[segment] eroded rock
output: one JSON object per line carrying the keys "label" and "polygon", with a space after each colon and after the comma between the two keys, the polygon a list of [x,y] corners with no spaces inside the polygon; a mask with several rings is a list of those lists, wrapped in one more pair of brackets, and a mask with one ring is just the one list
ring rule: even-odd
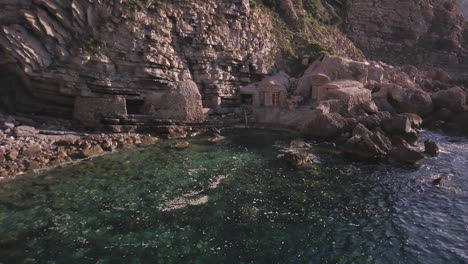
{"label": "eroded rock", "polygon": [[392,145],[390,140],[381,130],[371,131],[361,124],[358,124],[353,131],[352,137],[346,141],[345,146],[346,152],[357,155],[361,157],[370,158],[380,158],[385,156]]}

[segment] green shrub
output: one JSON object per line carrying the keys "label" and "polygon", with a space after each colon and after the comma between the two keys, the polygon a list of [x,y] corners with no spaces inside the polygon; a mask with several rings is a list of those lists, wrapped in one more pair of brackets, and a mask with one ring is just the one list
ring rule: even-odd
{"label": "green shrub", "polygon": [[451,0],[447,0],[449,1],[445,1],[443,4],[443,7],[449,11],[453,10],[454,6],[454,4]]}

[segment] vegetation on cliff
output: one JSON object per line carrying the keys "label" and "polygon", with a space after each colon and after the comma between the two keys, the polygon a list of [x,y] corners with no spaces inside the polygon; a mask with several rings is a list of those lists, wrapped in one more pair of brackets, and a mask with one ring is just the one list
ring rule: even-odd
{"label": "vegetation on cliff", "polygon": [[339,31],[338,26],[341,20],[335,8],[327,2],[322,0],[250,0],[251,8],[258,8],[270,14],[276,25],[273,33],[278,44],[282,52],[284,65],[282,65],[291,75],[296,76],[302,74],[305,69],[307,64],[323,54],[335,54],[350,57],[354,59],[364,59],[363,54]]}

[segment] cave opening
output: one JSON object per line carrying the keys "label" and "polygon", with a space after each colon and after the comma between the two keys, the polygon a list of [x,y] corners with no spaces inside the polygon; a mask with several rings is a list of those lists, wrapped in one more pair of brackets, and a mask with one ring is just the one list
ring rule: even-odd
{"label": "cave opening", "polygon": [[130,115],[141,115],[143,114],[142,109],[144,104],[144,100],[140,99],[131,99],[127,98],[126,101],[127,114]]}
{"label": "cave opening", "polygon": [[66,118],[71,119],[74,106],[74,97],[71,95],[66,95],[59,93],[61,84],[52,80],[46,79],[32,79],[25,74],[18,62],[3,49],[0,46],[0,108],[10,114],[27,114]]}

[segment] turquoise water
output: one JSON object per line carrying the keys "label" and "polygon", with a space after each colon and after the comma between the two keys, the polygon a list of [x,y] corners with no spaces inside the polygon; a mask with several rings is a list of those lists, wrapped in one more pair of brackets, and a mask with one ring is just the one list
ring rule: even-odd
{"label": "turquoise water", "polygon": [[[174,141],[165,141],[150,147],[106,155],[90,161],[52,170],[42,175],[26,177],[0,185],[0,263],[268,263],[468,263],[468,196],[467,192],[468,144],[466,140],[426,133],[425,137],[434,138],[440,142],[443,153],[437,158],[426,161],[420,169],[400,168],[386,164],[376,164],[320,154],[321,163],[305,169],[293,169],[279,156],[280,149],[295,137],[273,132],[250,130],[226,132],[226,141],[214,144],[202,137],[190,140],[192,146],[184,151],[172,148]],[[427,182],[440,173],[452,174],[446,188],[437,188]]]}

